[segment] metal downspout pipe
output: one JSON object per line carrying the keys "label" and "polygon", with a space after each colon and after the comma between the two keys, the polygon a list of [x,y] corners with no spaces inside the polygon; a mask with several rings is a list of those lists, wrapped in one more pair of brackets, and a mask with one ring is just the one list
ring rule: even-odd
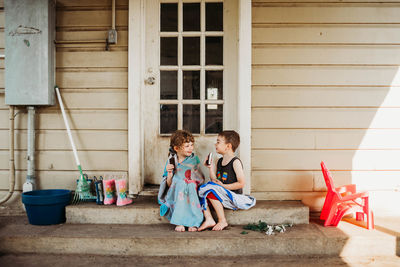
{"label": "metal downspout pipe", "polygon": [[4,203],[10,199],[13,194],[15,185],[15,172],[14,151],[14,107],[10,105],[9,110],[9,191],[7,195],[2,199],[0,201],[0,205]]}
{"label": "metal downspout pipe", "polygon": [[36,189],[35,163],[35,118],[36,112],[35,107],[31,106],[27,106],[28,114],[28,128],[27,153],[27,174],[26,181],[23,186],[23,192],[31,191]]}
{"label": "metal downspout pipe", "polygon": [[112,0],[112,30],[115,30],[115,21],[116,21],[115,17],[116,13],[115,8],[115,0]]}

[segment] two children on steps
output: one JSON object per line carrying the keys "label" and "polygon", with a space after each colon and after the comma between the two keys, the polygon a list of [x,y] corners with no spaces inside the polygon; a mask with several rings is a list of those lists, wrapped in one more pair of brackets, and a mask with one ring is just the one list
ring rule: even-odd
{"label": "two children on steps", "polygon": [[[248,209],[254,206],[256,201],[253,197],[242,195],[242,190],[245,184],[245,179],[242,164],[239,158],[235,157],[235,152],[240,143],[240,136],[234,131],[224,131],[219,133],[215,146],[216,152],[223,156],[218,160],[216,169],[213,163],[208,164],[207,157],[203,163],[209,170],[210,182],[203,184],[204,177],[200,169],[200,159],[193,153],[194,147],[194,137],[190,132],[182,130],[178,130],[171,136],[170,145],[170,158],[165,166],[162,180],[158,196],[158,200],[160,205],[160,215],[166,217],[172,224],[176,225],[175,231],[184,232],[188,227],[188,231],[200,231],[210,228],[215,231],[220,231],[227,227],[228,223],[225,217],[224,208],[235,209]],[[213,207],[217,215],[217,222],[213,219],[209,206]]]}

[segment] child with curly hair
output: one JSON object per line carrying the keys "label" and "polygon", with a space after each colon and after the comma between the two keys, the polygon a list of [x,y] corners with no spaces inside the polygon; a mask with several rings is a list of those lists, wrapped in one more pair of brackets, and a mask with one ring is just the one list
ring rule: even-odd
{"label": "child with curly hair", "polygon": [[160,185],[160,189],[158,195],[158,200],[160,205],[160,215],[166,217],[172,224],[176,225],[175,231],[184,232],[186,226],[190,232],[196,231],[202,222],[204,217],[199,200],[197,190],[198,185],[204,182],[204,177],[200,169],[200,159],[193,153],[194,147],[194,137],[190,132],[183,130],[178,130],[171,136],[170,143],[170,156],[164,169],[163,179]]}

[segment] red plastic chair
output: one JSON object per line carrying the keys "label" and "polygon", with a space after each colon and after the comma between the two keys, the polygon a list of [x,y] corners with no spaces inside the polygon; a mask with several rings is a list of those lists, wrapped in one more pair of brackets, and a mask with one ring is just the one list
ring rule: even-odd
{"label": "red plastic chair", "polygon": [[356,185],[354,184],[346,185],[335,188],[333,183],[332,176],[322,160],[321,167],[328,191],[325,200],[320,217],[321,220],[325,220],[324,226],[337,226],[343,216],[347,214],[356,213],[356,220],[364,220],[364,214],[366,214],[367,220],[367,229],[374,229],[374,222],[373,213],[369,206],[369,193],[366,191],[360,192],[356,192]]}

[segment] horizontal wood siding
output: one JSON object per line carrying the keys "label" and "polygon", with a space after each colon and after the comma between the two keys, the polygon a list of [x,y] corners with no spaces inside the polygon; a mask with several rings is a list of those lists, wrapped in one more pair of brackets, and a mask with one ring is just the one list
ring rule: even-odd
{"label": "horizontal wood siding", "polygon": [[[56,82],[61,91],[75,142],[83,169],[90,175],[118,178],[127,177],[128,165],[128,102],[128,0],[116,0],[116,27],[118,34],[118,44],[108,46],[110,51],[106,51],[106,40],[107,32],[111,27],[111,0],[94,0],[57,0],[56,53]],[[39,188],[75,188],[78,174],[70,144],[65,129],[59,105],[52,107],[37,109],[36,158],[36,166]],[[15,121],[16,135],[16,189],[21,190],[26,177],[27,115],[22,108]],[[4,101],[4,94],[0,94],[0,190],[8,189],[8,108]],[[4,11],[2,7],[0,14],[0,53],[4,54]],[[4,59],[0,59],[0,87],[4,89]]]}
{"label": "horizontal wood siding", "polygon": [[324,0],[303,1],[253,0],[252,65],[252,192],[260,198],[281,199],[300,199],[320,196],[317,192],[326,190],[319,163],[323,160],[332,171],[336,185],[355,183],[362,189],[393,191],[400,188],[400,165],[398,159],[400,155],[400,71],[400,1],[334,1]]}

